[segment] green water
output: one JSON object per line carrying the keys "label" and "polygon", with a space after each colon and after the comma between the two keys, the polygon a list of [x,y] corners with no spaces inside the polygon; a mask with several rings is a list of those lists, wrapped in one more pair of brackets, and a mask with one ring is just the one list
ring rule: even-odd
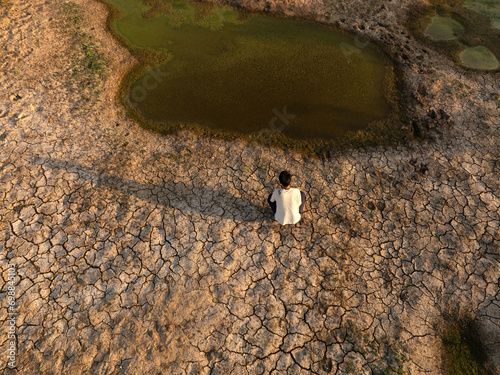
{"label": "green water", "polygon": [[459,3],[450,1],[449,4],[440,0],[432,0],[428,13],[422,16],[420,25],[418,27],[433,45],[451,57],[462,66],[478,70],[498,70],[500,66],[499,62],[500,56],[500,0],[467,0]]}
{"label": "green water", "polygon": [[477,46],[475,47],[467,48],[462,51],[459,56],[461,61],[464,66],[475,69],[484,70],[492,70],[496,69],[500,66],[499,62],[493,53],[487,48],[483,46]]}
{"label": "green water", "polygon": [[456,39],[465,32],[465,28],[461,24],[449,17],[434,16],[425,31],[425,34],[435,40],[452,40]]}
{"label": "green water", "polygon": [[169,124],[189,123],[237,133],[281,132],[293,138],[332,138],[340,136],[351,130],[363,129],[371,122],[386,118],[392,109],[386,98],[390,61],[372,46],[319,24],[263,15],[243,15],[230,8],[212,8],[194,3],[182,2],[169,3],[169,7],[151,18],[142,16],[151,8],[136,0],[107,0],[122,12],[112,26],[132,47],[167,52],[170,60],[144,75],[130,85],[129,101],[147,121]]}
{"label": "green water", "polygon": [[497,29],[500,29],[500,0],[467,0],[464,6],[467,8],[489,17],[491,21],[491,26]]}

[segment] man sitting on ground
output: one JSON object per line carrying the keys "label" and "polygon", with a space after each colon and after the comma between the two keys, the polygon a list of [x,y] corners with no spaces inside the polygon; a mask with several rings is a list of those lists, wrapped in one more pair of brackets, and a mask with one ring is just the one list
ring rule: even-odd
{"label": "man sitting on ground", "polygon": [[268,198],[268,202],[275,215],[275,220],[283,225],[290,224],[295,224],[300,221],[305,203],[305,194],[298,189],[290,187],[292,178],[291,174],[287,171],[282,171],[279,176],[279,181],[282,187],[281,189],[276,189]]}

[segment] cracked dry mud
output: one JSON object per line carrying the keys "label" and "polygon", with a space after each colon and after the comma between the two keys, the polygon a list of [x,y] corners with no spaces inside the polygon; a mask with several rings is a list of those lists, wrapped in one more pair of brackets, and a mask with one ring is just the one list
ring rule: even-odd
{"label": "cracked dry mud", "polygon": [[[434,130],[431,138],[401,145],[340,152],[326,160],[307,159],[297,153],[268,148],[240,141],[229,142],[200,138],[188,132],[162,137],[139,128],[113,99],[121,76],[133,63],[132,57],[105,31],[106,14],[103,5],[89,0],[76,0],[85,9],[84,27],[110,59],[101,102],[94,105],[83,102],[74,76],[70,37],[59,28],[61,1],[18,0],[0,13],[1,64],[0,115],[0,247],[2,270],[0,352],[0,372],[30,374],[375,374],[380,373],[441,374],[441,337],[444,315],[473,315],[488,353],[488,367],[496,374],[500,373],[499,132],[499,73],[468,73],[410,37],[401,25],[409,0],[267,2],[242,2],[244,6],[299,14],[359,31],[383,44],[403,66],[405,81],[410,91],[408,102],[416,119],[432,128],[433,118],[451,116],[452,124]],[[309,201],[302,221],[293,227],[276,224],[266,206],[266,197],[273,189],[278,172],[285,167],[295,175],[295,184],[308,193]],[[7,368],[7,320],[6,285],[8,263],[16,264],[17,369]]]}

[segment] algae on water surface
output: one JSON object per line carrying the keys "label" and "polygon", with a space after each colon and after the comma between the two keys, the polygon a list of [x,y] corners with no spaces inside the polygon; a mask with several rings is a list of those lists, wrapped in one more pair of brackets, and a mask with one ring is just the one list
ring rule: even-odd
{"label": "algae on water surface", "polygon": [[477,46],[464,49],[460,54],[460,58],[464,66],[469,67],[474,69],[487,70],[492,70],[497,69],[500,65],[498,59],[494,56],[489,49],[483,46]]}
{"label": "algae on water surface", "polygon": [[431,45],[446,54],[458,64],[469,69],[492,71],[499,69],[500,49],[500,0],[432,0],[429,5],[415,7],[409,22],[409,28],[415,36]]}
{"label": "algae on water surface", "polygon": [[465,28],[459,23],[451,18],[447,17],[442,17],[437,15],[432,18],[431,23],[426,27],[425,34],[435,40],[452,40],[456,39],[465,32]]}
{"label": "algae on water surface", "polygon": [[491,26],[497,29],[500,29],[500,1],[496,0],[469,0],[465,2],[465,7],[490,18]]}
{"label": "algae on water surface", "polygon": [[193,123],[226,131],[246,134],[270,127],[273,121],[290,137],[303,138],[329,138],[339,136],[350,130],[361,129],[371,122],[385,118],[392,109],[384,94],[390,61],[372,46],[316,23],[262,15],[240,15],[238,11],[230,8],[213,7],[209,9],[204,5],[182,1],[171,2],[163,11],[151,18],[143,16],[152,9],[138,0],[107,0],[118,8],[120,15],[114,22],[115,29],[132,47],[167,52],[171,58],[159,67],[161,79],[144,89],[148,72],[131,82],[129,99],[140,115],[148,121],[159,123]]}

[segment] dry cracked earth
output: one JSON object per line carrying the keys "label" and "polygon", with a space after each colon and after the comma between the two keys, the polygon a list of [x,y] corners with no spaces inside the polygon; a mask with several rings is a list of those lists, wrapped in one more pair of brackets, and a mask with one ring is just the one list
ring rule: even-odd
{"label": "dry cracked earth", "polygon": [[[500,374],[500,253],[499,249],[500,167],[500,84],[499,73],[466,72],[410,37],[402,26],[409,0],[265,2],[241,3],[245,6],[298,14],[339,25],[379,41],[402,65],[414,119],[432,132],[429,138],[392,146],[338,152],[327,160],[308,159],[297,153],[237,141],[229,142],[202,138],[187,132],[169,136],[154,135],[136,125],[114,99],[121,75],[133,64],[133,59],[105,30],[106,13],[102,4],[89,0],[74,0],[83,7],[84,29],[109,59],[100,102],[86,101],[79,85],[78,56],[70,32],[64,31],[62,1],[20,0],[1,3],[0,20],[0,263],[2,267],[0,301],[0,373],[12,374],[442,374],[441,338],[447,317],[472,317],[486,349],[491,374]],[[293,172],[295,185],[308,193],[308,202],[302,222],[294,226],[279,226],[266,206],[266,198],[276,185],[277,175],[282,168]],[[8,368],[10,320],[8,297],[9,263],[15,267],[15,369]]]}

